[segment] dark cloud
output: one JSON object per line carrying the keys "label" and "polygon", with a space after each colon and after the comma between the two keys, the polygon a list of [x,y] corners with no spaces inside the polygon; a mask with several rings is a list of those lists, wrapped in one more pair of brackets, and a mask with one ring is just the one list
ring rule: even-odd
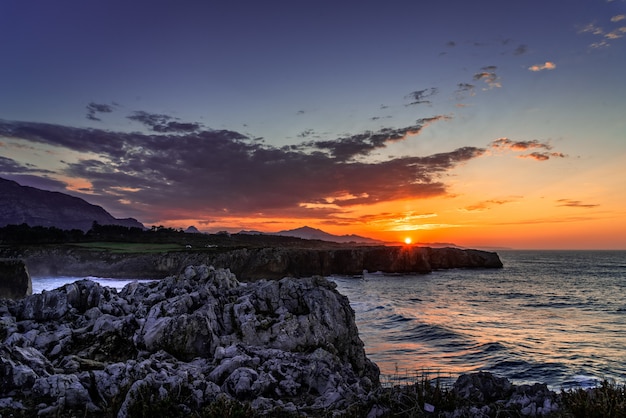
{"label": "dark cloud", "polygon": [[[549,151],[553,148],[549,143],[536,140],[526,141],[514,141],[508,138],[500,138],[489,143],[491,148],[499,150],[508,150],[518,152],[527,151],[533,149],[544,149]],[[559,152],[535,151],[530,153],[521,155],[518,157],[533,159],[539,161],[546,161],[553,157],[558,158],[565,158],[568,156]]]}
{"label": "dark cloud", "polygon": [[95,115],[98,113],[109,113],[113,112],[114,108],[112,105],[104,104],[100,104],[92,102],[86,106],[87,111],[86,118],[90,120],[97,121],[101,121],[101,119]]}
{"label": "dark cloud", "polygon": [[438,89],[434,87],[433,88],[429,88],[421,90],[414,91],[408,94],[408,95],[404,97],[413,101],[406,106],[421,104],[429,104],[432,102],[428,99],[438,93]]}
{"label": "dark cloud", "polygon": [[313,129],[307,129],[298,134],[299,139],[300,138],[306,138],[316,133],[315,132]]}
{"label": "dark cloud", "polygon": [[366,156],[376,149],[383,148],[389,143],[399,141],[404,139],[409,135],[416,135],[427,125],[436,121],[449,118],[449,117],[441,115],[429,118],[424,118],[417,120],[415,125],[398,129],[384,128],[376,132],[368,131],[361,134],[349,136],[333,140],[314,141],[303,144],[307,147],[317,149],[326,152],[332,157],[344,161],[348,161],[360,156]]}
{"label": "dark cloud", "polygon": [[[407,128],[389,129],[343,137],[335,141],[321,141],[280,148],[270,146],[233,131],[206,129],[188,133],[141,134],[77,128],[46,124],[0,121],[0,135],[69,148],[98,157],[68,163],[63,175],[88,181],[91,185],[87,199],[108,209],[143,219],[181,219],[188,217],[207,219],[227,215],[258,216],[273,214],[284,216],[305,216],[341,212],[339,208],[354,204],[369,204],[403,198],[431,197],[446,194],[446,184],[441,180],[449,170],[484,153],[482,148],[466,147],[435,155],[398,157],[381,162],[354,161],[356,156],[365,156],[373,150],[402,139],[408,134],[417,133],[429,123],[447,117],[438,116],[418,120],[416,124]],[[332,202],[335,208],[314,207]]]}
{"label": "dark cloud", "polygon": [[493,66],[488,66],[482,67],[480,72],[474,74],[473,79],[477,81],[480,80],[484,81],[489,87],[489,88],[500,87],[499,78],[496,73],[497,67],[492,65]]}
{"label": "dark cloud", "polygon": [[514,50],[513,54],[516,55],[522,55],[528,52],[528,46],[523,44],[521,44]]}
{"label": "dark cloud", "polygon": [[0,155],[0,171],[3,175],[8,174],[19,173],[23,173],[31,171],[31,168],[27,167],[16,161],[10,158],[6,157]]}
{"label": "dark cloud", "polygon": [[515,151],[522,151],[539,148],[550,150],[552,147],[550,144],[538,141],[539,140],[523,141],[514,141],[508,138],[500,138],[491,142],[490,146],[494,148],[505,149],[509,149]]}
{"label": "dark cloud", "polygon": [[521,158],[526,158],[533,159],[539,161],[544,161],[548,160],[553,157],[558,158],[565,158],[566,156],[565,154],[556,152],[551,153],[545,152],[533,152],[528,154],[518,156]]}
{"label": "dark cloud", "polygon": [[454,41],[448,41],[446,44],[446,46],[450,47],[454,47],[456,46],[456,42]]}
{"label": "dark cloud", "polygon": [[590,204],[582,203],[581,201],[577,200],[563,199],[559,199],[558,201],[557,199],[558,206],[570,207],[581,208],[592,208],[600,206],[597,204]]}
{"label": "dark cloud", "polygon": [[169,115],[149,113],[144,111],[136,111],[126,118],[141,123],[154,132],[163,133],[189,133],[197,131],[201,129],[202,125],[198,123],[189,123],[179,122],[180,119],[169,116]]}

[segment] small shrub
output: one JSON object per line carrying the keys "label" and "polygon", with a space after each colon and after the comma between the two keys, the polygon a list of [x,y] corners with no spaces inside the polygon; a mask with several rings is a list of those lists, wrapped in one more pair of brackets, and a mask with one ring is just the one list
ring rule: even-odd
{"label": "small shrub", "polygon": [[604,380],[600,385],[590,389],[585,389],[579,388],[562,391],[561,396],[564,416],[591,418],[596,417],[601,418],[626,417],[626,384],[621,385]]}

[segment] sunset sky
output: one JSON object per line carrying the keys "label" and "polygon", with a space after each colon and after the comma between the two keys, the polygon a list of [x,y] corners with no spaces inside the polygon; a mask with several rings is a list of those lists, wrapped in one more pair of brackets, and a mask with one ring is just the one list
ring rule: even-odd
{"label": "sunset sky", "polygon": [[103,207],[117,217],[134,217],[144,224],[183,228],[193,225],[205,232],[250,230],[276,231],[308,225],[335,234],[356,234],[389,241],[448,242],[470,247],[626,249],[626,0],[430,1],[329,1],[3,0],[0,4],[0,177],[40,188],[68,193]]}

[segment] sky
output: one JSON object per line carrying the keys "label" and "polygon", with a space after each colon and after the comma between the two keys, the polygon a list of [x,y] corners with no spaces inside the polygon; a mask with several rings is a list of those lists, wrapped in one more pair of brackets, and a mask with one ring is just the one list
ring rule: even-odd
{"label": "sky", "polygon": [[510,2],[492,0],[386,1],[294,1],[54,0],[1,0],[0,5],[0,176],[25,185],[71,194],[101,206],[118,218],[134,217],[148,227],[155,225],[184,229],[192,225],[205,232],[252,230],[272,232],[308,225],[337,235],[356,234],[387,241],[442,242],[475,248],[498,247],[521,249],[626,249],[626,0],[534,0]]}

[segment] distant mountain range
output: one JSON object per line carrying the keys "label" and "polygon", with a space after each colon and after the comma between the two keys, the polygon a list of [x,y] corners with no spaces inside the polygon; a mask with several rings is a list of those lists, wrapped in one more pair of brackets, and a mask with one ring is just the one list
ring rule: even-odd
{"label": "distant mountain range", "polygon": [[10,180],[0,178],[0,227],[12,224],[19,225],[25,223],[31,226],[55,227],[66,230],[77,229],[88,231],[95,221],[102,225],[117,225],[144,228],[143,224],[132,218],[120,219],[115,218],[103,208],[89,203],[83,199],[58,192],[53,192],[22,185]]}
{"label": "distant mountain range", "polygon": [[334,235],[318,229],[305,226],[295,229],[269,233],[265,233],[257,231],[241,231],[240,234],[259,235],[275,235],[293,237],[311,240],[318,240],[342,243],[348,243],[352,242],[356,243],[373,244],[382,244],[384,242],[373,239],[352,234],[350,235]]}

